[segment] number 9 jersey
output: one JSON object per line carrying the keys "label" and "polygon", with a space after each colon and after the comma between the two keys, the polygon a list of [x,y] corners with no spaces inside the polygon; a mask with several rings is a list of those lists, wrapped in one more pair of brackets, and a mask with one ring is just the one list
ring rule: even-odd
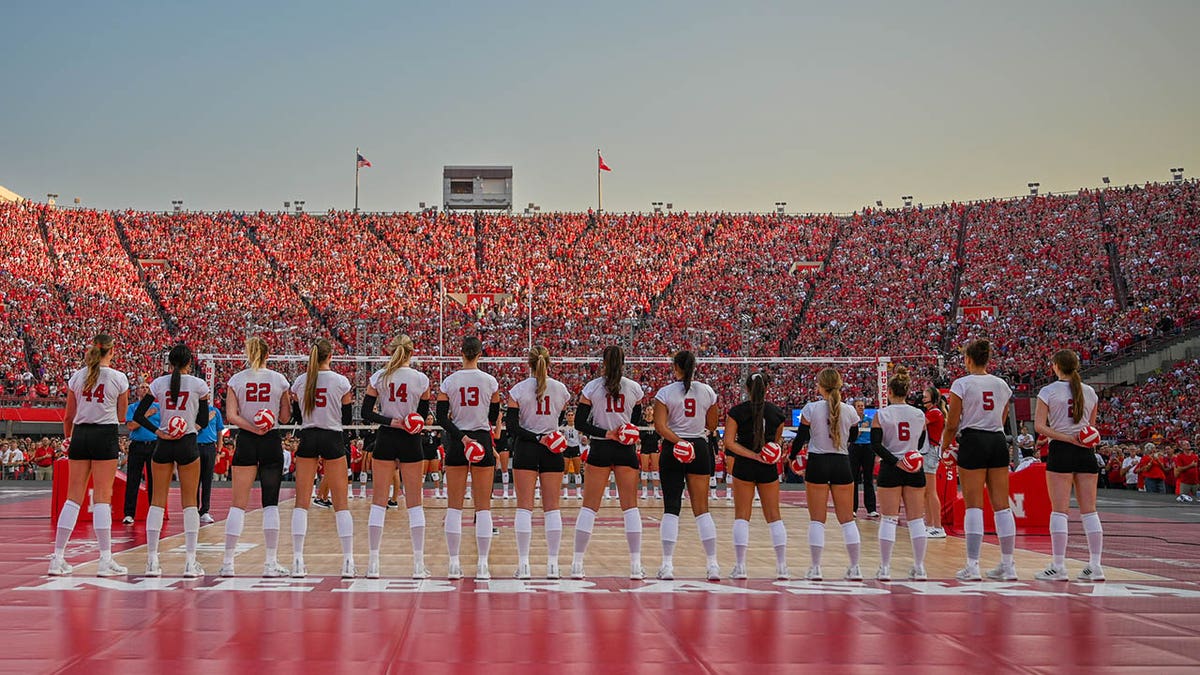
{"label": "number 9 jersey", "polygon": [[245,369],[232,376],[228,382],[228,388],[233,394],[237,402],[240,415],[250,421],[258,411],[266,409],[277,415],[280,413],[283,394],[287,391],[289,384],[286,378],[278,372],[266,368],[257,370]]}

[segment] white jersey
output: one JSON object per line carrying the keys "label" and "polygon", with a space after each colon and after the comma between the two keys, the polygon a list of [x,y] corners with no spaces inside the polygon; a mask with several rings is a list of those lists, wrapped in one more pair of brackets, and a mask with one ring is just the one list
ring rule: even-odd
{"label": "white jersey", "polygon": [[921,436],[925,431],[925,412],[906,404],[891,404],[877,411],[874,419],[878,422],[883,435],[882,442],[884,447],[899,460],[910,451],[922,452]]}
{"label": "white jersey", "polygon": [[421,398],[429,389],[429,378],[423,373],[410,367],[401,367],[394,371],[384,380],[384,368],[377,371],[370,377],[370,385],[378,391],[378,406],[381,415],[395,419],[402,419],[416,412]]}
{"label": "white jersey", "polygon": [[451,416],[457,428],[462,431],[482,431],[491,429],[492,425],[489,419],[489,410],[492,398],[499,390],[499,384],[493,376],[478,369],[463,369],[453,373],[442,381],[439,390],[448,397]]}
{"label": "white jersey", "polygon": [[951,392],[962,400],[962,410],[959,430],[972,429],[991,432],[1003,432],[1007,406],[1012,394],[1011,389],[1005,381],[991,374],[973,374],[956,379],[951,386]]}
{"label": "white jersey", "polygon": [[526,430],[539,435],[550,433],[558,429],[560,416],[570,399],[570,393],[564,384],[554,378],[547,378],[545,391],[542,397],[537,396],[537,380],[531,377],[520,382],[510,390],[509,395],[519,406],[519,425]]}
{"label": "white jersey", "polygon": [[834,447],[830,429],[828,401],[822,400],[808,403],[802,410],[802,418],[808,421],[810,427],[809,454],[848,454],[847,449],[855,426],[860,420],[859,416],[854,407],[844,402],[840,403],[840,412],[839,425],[841,433],[841,442],[838,447]]}
{"label": "white jersey", "polygon": [[601,378],[591,380],[584,386],[581,395],[592,403],[591,424],[603,429],[611,430],[631,422],[633,409],[644,396],[644,391],[638,383],[622,376],[618,395],[612,397],[605,388],[605,380]]}
{"label": "white jersey", "polygon": [[95,385],[91,389],[85,392],[84,387],[88,372],[86,368],[77,370],[69,379],[68,388],[74,394],[76,401],[75,424],[119,424],[116,407],[118,397],[129,390],[127,375],[114,369],[101,366]]}
{"label": "white jersey", "polygon": [[581,435],[579,431],[572,426],[570,427],[566,427],[563,431],[565,438],[568,447],[579,447],[581,444]]}
{"label": "white jersey", "polygon": [[265,369],[245,369],[232,376],[227,385],[228,390],[234,395],[240,416],[252,423],[254,415],[261,410],[268,410],[279,416],[284,393],[288,391],[289,383],[283,375],[273,370]]}
{"label": "white jersey", "polygon": [[1056,431],[1074,436],[1083,428],[1089,425],[1099,398],[1091,385],[1082,384],[1084,402],[1083,407],[1083,416],[1077,424],[1073,419],[1071,413],[1073,401],[1069,382],[1060,380],[1043,387],[1038,394],[1038,398],[1047,408],[1049,426]]}
{"label": "white jersey", "polygon": [[352,390],[351,382],[344,376],[331,370],[322,370],[317,372],[317,380],[314,399],[315,405],[311,413],[304,413],[304,393],[307,380],[307,372],[298,376],[291,389],[299,404],[302,414],[301,428],[318,428],[336,431],[343,431],[341,412],[342,398]]}
{"label": "white jersey", "polygon": [[180,378],[180,385],[177,397],[171,397],[170,392],[171,375],[163,375],[152,381],[149,388],[151,394],[158,404],[160,412],[160,429],[166,430],[172,418],[182,417],[187,425],[185,435],[199,432],[195,420],[198,412],[200,400],[208,396],[210,392],[205,380],[184,373]]}
{"label": "white jersey", "polygon": [[717,394],[709,385],[699,382],[692,382],[689,389],[685,392],[683,382],[676,381],[660,389],[655,396],[655,400],[661,402],[667,409],[667,427],[681,438],[694,438],[707,436],[707,412],[717,401]]}

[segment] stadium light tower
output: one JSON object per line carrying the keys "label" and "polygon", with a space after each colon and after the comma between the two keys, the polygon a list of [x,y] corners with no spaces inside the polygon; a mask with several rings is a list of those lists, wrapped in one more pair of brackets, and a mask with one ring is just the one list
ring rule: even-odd
{"label": "stadium light tower", "polygon": [[652,201],[651,204],[653,208],[653,212],[656,214],[662,213],[664,203],[661,201]]}
{"label": "stadium light tower", "polygon": [[1108,176],[1102,176],[1102,181],[1104,185],[1109,185],[1110,183],[1110,177]]}
{"label": "stadium light tower", "polygon": [[1030,192],[1030,195],[1035,196],[1038,194],[1038,190],[1040,186],[1040,182],[1031,182],[1027,184]]}
{"label": "stadium light tower", "polygon": [[55,201],[59,196],[57,193],[47,193],[47,205],[54,205]]}
{"label": "stadium light tower", "polygon": [[1174,182],[1183,182],[1184,167],[1179,167],[1171,169],[1172,177]]}
{"label": "stadium light tower", "polygon": [[876,207],[881,208],[883,207],[883,204],[882,200],[875,200],[877,201],[875,203]]}
{"label": "stadium light tower", "polygon": [[907,196],[902,196],[901,198],[905,207],[907,208],[912,206],[913,196],[908,194]]}
{"label": "stadium light tower", "polygon": [[183,207],[183,200],[180,199],[170,200],[173,208],[173,212],[177,214],[181,212]]}
{"label": "stadium light tower", "polygon": [[774,203],[778,215],[784,215],[787,203],[783,201],[778,201]]}
{"label": "stadium light tower", "polygon": [[293,201],[295,208],[295,213],[300,214],[304,212],[304,206],[306,202],[303,200],[295,200]]}

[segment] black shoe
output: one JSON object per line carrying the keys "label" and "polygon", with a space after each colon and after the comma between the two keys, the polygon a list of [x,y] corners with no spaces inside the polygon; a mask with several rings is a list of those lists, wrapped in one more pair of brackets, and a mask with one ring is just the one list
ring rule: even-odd
{"label": "black shoe", "polygon": [[387,503],[389,509],[390,508],[398,508],[398,501],[393,499],[389,499]]}
{"label": "black shoe", "polygon": [[322,508],[328,509],[332,509],[333,505],[332,501],[327,499],[314,498],[312,501],[313,504]]}

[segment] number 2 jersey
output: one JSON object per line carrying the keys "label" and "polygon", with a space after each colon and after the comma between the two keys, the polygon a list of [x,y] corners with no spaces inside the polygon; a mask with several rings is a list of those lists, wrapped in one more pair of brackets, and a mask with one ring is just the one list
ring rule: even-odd
{"label": "number 2 jersey", "polygon": [[289,386],[287,379],[280,373],[266,368],[257,370],[251,369],[242,370],[231,377],[227,385],[229,391],[234,395],[240,415],[247,420],[253,422],[254,415],[261,410],[268,410],[277,416],[280,415],[282,399]]}
{"label": "number 2 jersey", "polygon": [[182,417],[187,425],[185,435],[195,433],[199,430],[195,422],[201,399],[209,395],[209,388],[204,380],[188,374],[180,375],[180,386],[176,397],[171,397],[170,384],[172,376],[168,374],[159,377],[152,381],[149,388],[151,394],[158,404],[160,411],[161,429],[168,429],[172,418]]}
{"label": "number 2 jersey", "polygon": [[74,424],[118,424],[116,406],[119,396],[129,390],[128,378],[125,374],[108,367],[101,367],[96,382],[90,390],[85,390],[84,385],[89,371],[85,368],[77,370],[69,379],[68,388],[75,396],[77,405],[74,420]]}

